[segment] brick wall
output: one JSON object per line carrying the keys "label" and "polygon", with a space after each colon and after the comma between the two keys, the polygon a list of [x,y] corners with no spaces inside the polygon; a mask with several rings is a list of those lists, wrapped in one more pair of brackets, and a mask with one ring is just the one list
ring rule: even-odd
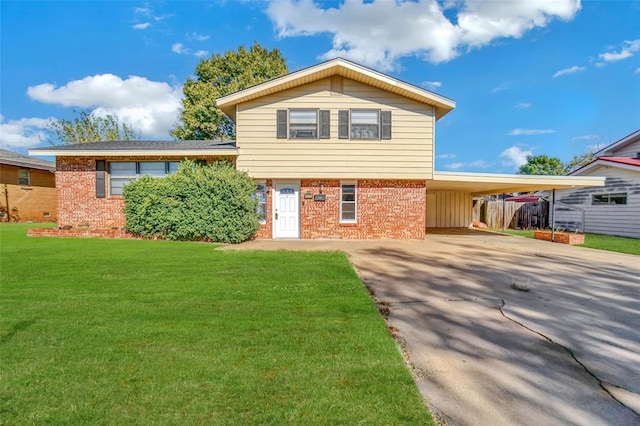
{"label": "brick wall", "polygon": [[[96,160],[104,160],[104,157],[57,157],[56,166],[56,185],[58,189],[58,226],[63,227],[68,226],[75,227],[80,226],[101,229],[121,228],[125,226],[124,203],[122,196],[115,196],[109,195],[109,174],[106,174],[107,189],[105,198],[96,198],[96,181],[95,166]],[[185,157],[145,157],[138,156],[134,157],[112,157],[107,161],[181,161]],[[198,157],[193,160],[214,161],[224,159],[220,157]]]}
{"label": "brick wall", "polygon": [[47,170],[30,169],[30,185],[19,185],[18,174],[18,167],[9,165],[0,165],[0,180],[1,184],[0,199],[0,209],[5,215],[1,220],[6,220],[6,213],[8,209],[11,220],[20,222],[35,221],[39,222],[56,221],[57,212],[57,205],[54,173]]}
{"label": "brick wall", "polygon": [[[425,234],[426,206],[426,189],[424,181],[404,180],[358,180],[357,185],[357,223],[340,223],[340,180],[301,180],[301,206],[300,219],[302,239],[423,239]],[[326,196],[326,201],[316,201],[304,198],[304,194],[319,194],[321,184],[323,187],[322,191]]]}

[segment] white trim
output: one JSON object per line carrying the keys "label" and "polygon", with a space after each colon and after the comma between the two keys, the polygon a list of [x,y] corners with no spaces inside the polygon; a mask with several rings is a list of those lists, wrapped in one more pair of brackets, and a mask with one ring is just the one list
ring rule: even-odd
{"label": "white trim", "polygon": [[[627,145],[634,141],[635,139],[640,138],[640,130],[636,130],[636,131],[630,134],[615,142],[614,142],[600,150],[594,153],[594,156],[596,157],[609,156],[603,153],[611,152]],[[613,154],[610,156],[614,156]]]}
{"label": "white trim", "polygon": [[[339,222],[345,224],[351,224],[358,223],[358,180],[342,180],[340,181],[339,216]],[[354,209],[354,215],[355,219],[351,220],[345,220],[341,217],[343,212],[342,209],[343,202],[342,197],[343,185],[354,185],[354,195],[355,199],[353,203],[355,208]]]}
{"label": "white trim", "polygon": [[569,174],[571,176],[580,176],[585,172],[600,166],[616,167],[618,168],[640,172],[640,166],[636,166],[612,161],[603,159],[597,159],[592,162],[574,171]]}
{"label": "white trim", "polygon": [[30,155],[63,157],[67,156],[86,157],[144,156],[146,157],[177,156],[237,156],[238,152],[236,148],[230,149],[213,149],[209,150],[195,149],[150,150],[148,149],[140,150],[125,149],[115,150],[58,150],[53,148],[47,149],[28,150]]}

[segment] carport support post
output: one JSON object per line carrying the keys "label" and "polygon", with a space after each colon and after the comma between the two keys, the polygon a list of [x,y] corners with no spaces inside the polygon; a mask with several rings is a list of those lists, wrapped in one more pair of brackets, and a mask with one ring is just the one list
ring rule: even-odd
{"label": "carport support post", "polygon": [[503,193],[502,196],[502,230],[504,233],[505,229],[505,220],[506,222],[505,213],[505,193]]}
{"label": "carport support post", "polygon": [[555,241],[555,189],[556,188],[552,189],[552,212],[551,210],[552,218],[551,240],[551,242]]}

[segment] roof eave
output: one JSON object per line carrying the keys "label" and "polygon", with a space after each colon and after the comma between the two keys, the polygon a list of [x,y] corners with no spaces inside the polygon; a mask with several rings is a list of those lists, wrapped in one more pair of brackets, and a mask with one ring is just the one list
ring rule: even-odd
{"label": "roof eave", "polygon": [[212,156],[238,156],[237,148],[221,149],[193,149],[187,150],[183,149],[171,150],[127,150],[125,149],[119,150],[59,150],[53,149],[33,149],[28,151],[30,155],[65,157],[71,156],[78,157],[94,157],[98,156],[102,157],[129,156]]}

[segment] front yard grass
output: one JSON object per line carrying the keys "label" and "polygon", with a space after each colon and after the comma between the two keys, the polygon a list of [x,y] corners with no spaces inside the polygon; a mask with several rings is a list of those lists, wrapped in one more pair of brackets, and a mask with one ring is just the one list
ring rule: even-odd
{"label": "front yard grass", "polygon": [[344,253],[319,252],[222,252],[207,244],[132,240],[26,238],[26,225],[0,224],[0,348],[1,366],[0,424],[64,424],[433,424],[399,351]]}
{"label": "front yard grass", "polygon": [[[595,234],[585,234],[585,243],[578,246],[610,251],[631,254],[640,255],[640,239],[629,238],[612,236]],[[508,234],[521,236],[529,238],[533,238],[534,232],[533,230],[521,230],[505,229],[504,231],[500,230],[500,231]]]}

